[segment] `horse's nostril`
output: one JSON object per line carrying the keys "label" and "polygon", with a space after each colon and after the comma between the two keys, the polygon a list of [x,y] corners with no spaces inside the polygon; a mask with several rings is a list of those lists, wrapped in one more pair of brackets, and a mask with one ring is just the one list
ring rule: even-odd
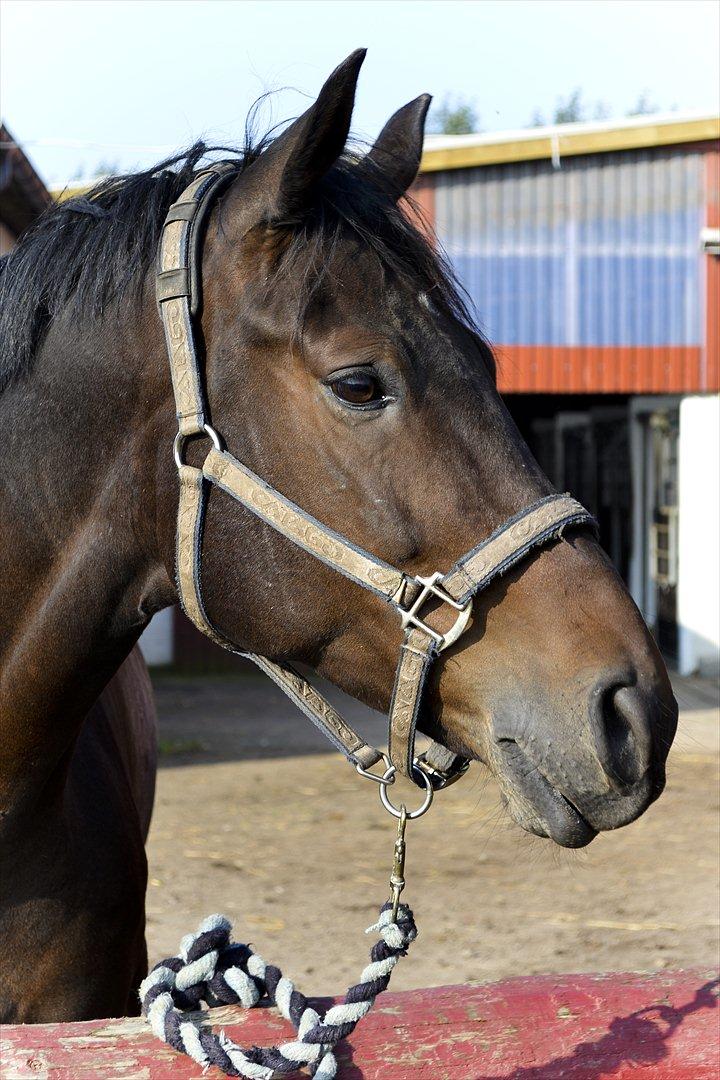
{"label": "horse's nostril", "polygon": [[644,695],[636,686],[620,685],[616,683],[600,693],[594,716],[595,738],[599,760],[613,788],[620,790],[632,785],[642,778],[650,765],[652,741],[648,705]]}

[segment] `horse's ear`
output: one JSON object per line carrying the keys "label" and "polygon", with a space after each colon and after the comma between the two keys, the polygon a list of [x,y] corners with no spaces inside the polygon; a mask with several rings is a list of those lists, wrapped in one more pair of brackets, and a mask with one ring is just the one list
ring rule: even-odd
{"label": "horse's ear", "polygon": [[379,169],[384,179],[388,182],[399,197],[406,192],[416,177],[420,167],[422,153],[425,121],[430,103],[432,99],[430,94],[423,94],[398,110],[386,123],[368,154],[366,160]]}
{"label": "horse's ear", "polygon": [[256,165],[262,174],[262,187],[267,202],[266,211],[270,218],[282,218],[301,210],[312,200],[314,188],[343,152],[349,132],[357,81],[367,50],[359,48],[340,64],[327,79],[313,105],[287,128],[260,157]]}

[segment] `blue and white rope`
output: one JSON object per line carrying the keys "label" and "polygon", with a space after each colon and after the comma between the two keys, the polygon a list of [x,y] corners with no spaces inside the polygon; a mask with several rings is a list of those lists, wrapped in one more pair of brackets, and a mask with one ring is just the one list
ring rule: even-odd
{"label": "blue and white rope", "polygon": [[[332,1006],[321,1017],[289,979],[245,945],[230,943],[231,923],[222,915],[212,915],[202,922],[195,934],[187,935],[180,944],[180,954],[158,963],[140,986],[141,1008],[155,1034],[178,1051],[187,1054],[204,1069],[215,1064],[228,1075],[265,1080],[306,1067],[317,1080],[332,1080],[338,1068],[333,1050],[338,1041],[348,1036],[362,1017],[370,1010],[378,994],[387,988],[392,970],[418,934],[410,909],[401,903],[395,922],[392,918],[392,904],[386,903],[380,911],[378,922],[367,929],[380,935],[371,952],[371,961],[361,973],[360,982],[350,987],[342,1003]],[[246,1008],[254,1007],[265,995],[297,1030],[298,1038],[275,1047],[242,1049],[221,1032],[217,1034],[205,1027],[192,1015],[204,1002],[210,1006],[238,1004]]]}

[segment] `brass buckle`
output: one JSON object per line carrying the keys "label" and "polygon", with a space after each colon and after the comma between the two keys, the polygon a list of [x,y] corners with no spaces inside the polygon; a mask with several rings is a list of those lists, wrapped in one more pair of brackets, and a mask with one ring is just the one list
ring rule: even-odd
{"label": "brass buckle", "polygon": [[[403,608],[399,600],[397,602],[403,629],[412,626],[419,628],[436,642],[439,653],[443,651],[458,640],[467,627],[472,611],[472,596],[464,605],[455,601],[439,583],[443,578],[443,574],[437,572],[428,577],[417,576],[410,579],[422,586],[420,593],[408,609]],[[439,633],[426,624],[419,616],[419,612],[430,596],[435,596],[459,612],[454,625],[444,634]]]}

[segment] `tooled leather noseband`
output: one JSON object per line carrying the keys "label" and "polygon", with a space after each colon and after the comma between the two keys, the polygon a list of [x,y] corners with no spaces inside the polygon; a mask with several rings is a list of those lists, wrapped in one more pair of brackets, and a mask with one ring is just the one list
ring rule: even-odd
{"label": "tooled leather noseband", "polygon": [[[436,742],[422,755],[415,756],[415,729],[427,675],[436,657],[463,634],[470,620],[473,597],[540,545],[546,544],[570,526],[596,526],[591,514],[570,495],[551,495],[522,510],[456,562],[450,571],[425,577],[409,575],[361,549],[295,505],[231,455],[208,420],[194,328],[200,309],[202,230],[213,199],[237,171],[231,163],[220,163],[199,174],[168,210],[159,247],[156,294],[165,331],[179,424],[174,449],[180,486],[177,532],[177,582],[182,608],[197,627],[219,645],[256,662],[362,773],[379,782],[384,804],[393,812],[385,791],[398,771],[426,789],[426,805],[434,790],[448,785],[464,773],[469,762]],[[203,605],[200,576],[203,521],[209,484],[222,489],[295,544],[393,606],[405,630],[389,713],[389,757],[366,743],[295,669],[240,649],[213,628]],[[454,625],[443,634],[422,617],[423,606],[433,598],[455,611]],[[206,436],[213,442],[201,469],[184,462],[184,444],[192,436]],[[382,776],[368,771],[382,759],[386,767]]]}

